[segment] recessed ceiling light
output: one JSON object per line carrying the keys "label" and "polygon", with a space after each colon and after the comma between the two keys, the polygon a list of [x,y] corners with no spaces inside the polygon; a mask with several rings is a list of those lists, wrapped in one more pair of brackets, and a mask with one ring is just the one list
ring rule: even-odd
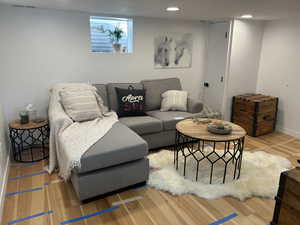
{"label": "recessed ceiling light", "polygon": [[175,6],[170,6],[166,8],[166,11],[175,12],[173,11],[178,11],[181,9],[179,7]]}
{"label": "recessed ceiling light", "polygon": [[245,14],[241,16],[241,18],[248,19],[249,19],[253,18],[253,15],[249,14]]}

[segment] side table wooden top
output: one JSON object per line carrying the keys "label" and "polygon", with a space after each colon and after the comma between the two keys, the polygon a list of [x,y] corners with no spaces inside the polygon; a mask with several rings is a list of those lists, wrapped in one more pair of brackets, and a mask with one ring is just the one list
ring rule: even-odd
{"label": "side table wooden top", "polygon": [[232,131],[231,133],[227,135],[223,135],[210,133],[207,129],[207,124],[209,123],[197,123],[192,120],[194,119],[189,119],[183,120],[177,123],[176,126],[177,131],[187,136],[198,139],[210,141],[218,141],[222,142],[239,139],[245,137],[246,135],[246,131],[241,127],[233,123],[226,121],[214,119],[208,119],[204,118],[203,121],[205,120],[209,120],[212,122],[220,122],[228,124],[232,126]]}
{"label": "side table wooden top", "polygon": [[33,129],[40,128],[47,125],[48,123],[48,122],[46,119],[44,122],[36,123],[30,120],[29,123],[25,124],[21,124],[20,121],[21,120],[14,120],[10,122],[9,125],[10,128],[24,130],[29,129]]}

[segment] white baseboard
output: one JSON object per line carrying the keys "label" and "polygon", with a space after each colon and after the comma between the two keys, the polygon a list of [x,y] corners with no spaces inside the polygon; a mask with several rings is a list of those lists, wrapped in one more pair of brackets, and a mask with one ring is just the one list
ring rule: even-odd
{"label": "white baseboard", "polygon": [[0,223],[2,220],[4,208],[5,198],[6,189],[8,178],[9,172],[10,158],[9,153],[6,161],[5,170],[6,171],[4,171],[2,187],[0,187],[1,188],[0,191]]}
{"label": "white baseboard", "polygon": [[296,131],[291,129],[278,126],[276,129],[277,131],[290,135],[295,137],[300,138],[300,131]]}

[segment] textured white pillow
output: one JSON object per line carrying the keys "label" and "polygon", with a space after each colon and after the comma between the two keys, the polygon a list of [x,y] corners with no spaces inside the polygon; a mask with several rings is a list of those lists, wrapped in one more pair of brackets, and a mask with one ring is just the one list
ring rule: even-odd
{"label": "textured white pillow", "polygon": [[92,90],[84,89],[74,90],[68,89],[70,90],[64,90],[60,92],[60,94],[61,102],[65,110],[65,111],[74,121],[79,122],[91,120],[101,117],[102,117],[102,114],[98,104],[97,99],[93,91]]}
{"label": "textured white pillow", "polygon": [[161,107],[160,111],[187,111],[187,100],[188,94],[186,91],[170,90],[168,91],[167,91],[162,94],[162,98]]}

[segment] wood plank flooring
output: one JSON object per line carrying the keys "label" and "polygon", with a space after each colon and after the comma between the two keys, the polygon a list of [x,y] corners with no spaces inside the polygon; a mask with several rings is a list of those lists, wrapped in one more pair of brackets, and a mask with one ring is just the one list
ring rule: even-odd
{"label": "wood plank flooring", "polygon": [[[259,198],[253,198],[243,201],[228,197],[212,200],[203,199],[193,195],[172,196],[171,194],[148,187],[128,190],[105,198],[82,204],[77,199],[71,184],[62,182],[60,178],[55,174],[50,175],[46,174],[34,175],[34,173],[41,172],[47,162],[43,161],[32,165],[27,165],[16,168],[10,168],[9,178],[21,177],[18,179],[12,179],[8,181],[6,193],[18,192],[26,190],[29,192],[12,194],[6,197],[2,225],[12,224],[23,225],[61,225],[63,221],[69,220],[111,208],[113,203],[123,201],[138,196],[142,196],[141,199],[127,203],[123,203],[117,208],[102,214],[81,220],[75,221],[68,224],[77,225],[181,225],[187,224],[192,225],[207,225],[234,213],[239,215],[225,223],[228,225],[266,225],[271,221],[275,202],[271,199]],[[281,133],[273,133],[259,138],[247,137],[246,142],[245,150],[252,151],[263,150],[270,153],[280,155],[289,159],[295,165],[297,165],[296,159],[300,159],[300,139],[295,138]],[[28,216],[34,216],[29,219]],[[20,164],[12,163],[14,165]]]}

